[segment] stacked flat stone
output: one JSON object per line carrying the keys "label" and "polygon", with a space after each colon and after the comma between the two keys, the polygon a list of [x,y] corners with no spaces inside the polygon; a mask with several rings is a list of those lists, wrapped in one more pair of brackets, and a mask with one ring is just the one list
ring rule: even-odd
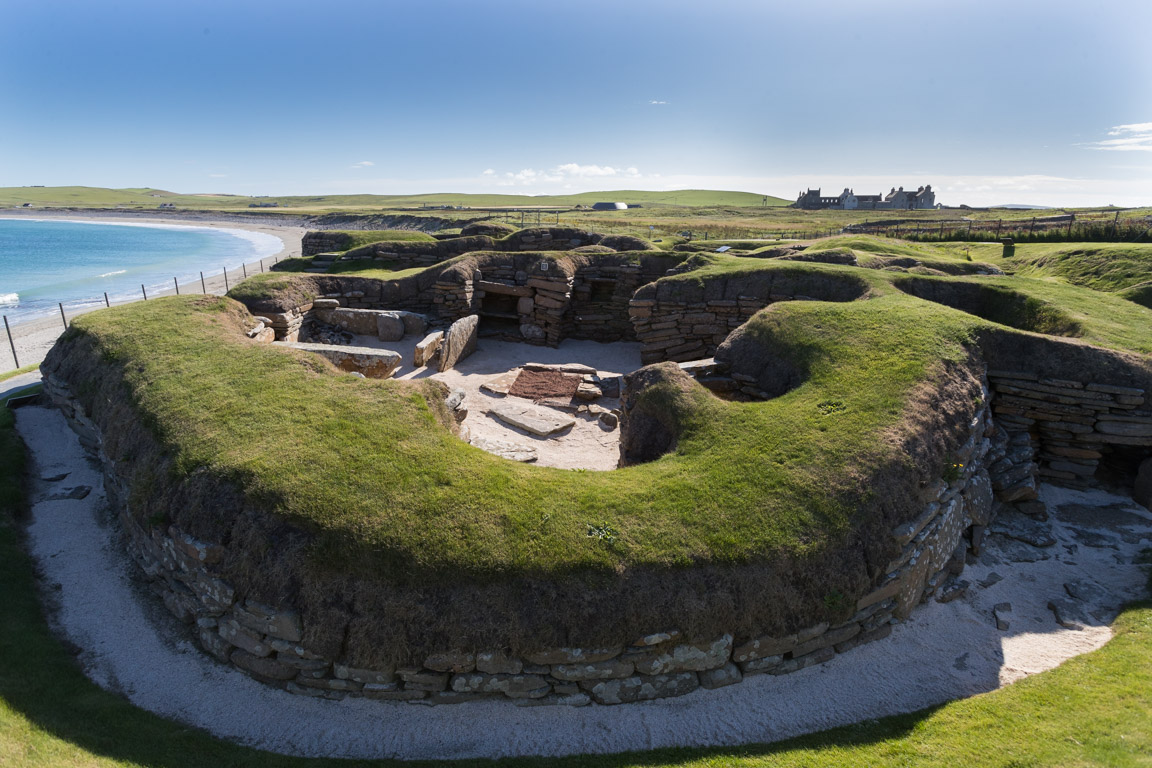
{"label": "stacked flat stone", "polygon": [[1143,389],[1111,385],[1106,383],[1045,378],[1025,372],[989,370],[989,380],[995,395],[995,412],[998,420],[1013,437],[1014,444],[1023,450],[1024,440],[1017,435],[1030,434],[1028,444],[1037,460],[1039,478],[1075,488],[1093,487],[1099,462],[1110,446],[1152,446],[1152,411],[1148,406]]}

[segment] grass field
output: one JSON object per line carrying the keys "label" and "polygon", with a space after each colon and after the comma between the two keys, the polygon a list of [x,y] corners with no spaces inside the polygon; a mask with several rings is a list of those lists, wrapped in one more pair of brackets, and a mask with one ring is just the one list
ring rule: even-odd
{"label": "grass field", "polygon": [[[277,212],[378,211],[382,209],[419,208],[426,206],[463,206],[471,208],[500,207],[571,207],[604,201],[638,203],[647,206],[714,206],[759,207],[764,205],[764,194],[705,190],[650,191],[628,190],[583,193],[568,195],[521,195],[444,193],[411,195],[369,195],[271,196],[252,197],[222,194],[184,194],[148,188],[111,189],[90,187],[0,187],[0,207],[16,207],[26,203],[46,207],[111,207],[156,208],[163,203],[170,203],[180,208],[199,210],[247,211],[250,204],[276,203],[278,207],[250,209],[257,212]],[[787,205],[790,201],[768,196],[768,206]]]}
{"label": "grass field", "polygon": [[[1113,625],[1117,635],[1104,648],[998,691],[906,715],[865,722],[775,744],[705,749],[669,749],[609,756],[457,762],[460,768],[498,765],[513,768],[805,768],[853,766],[872,768],[1000,768],[1014,766],[1135,768],[1152,764],[1152,602],[1131,605]],[[25,507],[22,490],[23,452],[8,409],[0,407],[0,584],[0,614],[0,764],[8,768],[214,768],[222,766],[252,766],[256,768],[378,768],[433,764],[292,758],[230,744],[184,725],[152,715],[95,686],[81,674],[71,653],[49,630],[42,615],[31,564],[22,549],[19,519]]]}

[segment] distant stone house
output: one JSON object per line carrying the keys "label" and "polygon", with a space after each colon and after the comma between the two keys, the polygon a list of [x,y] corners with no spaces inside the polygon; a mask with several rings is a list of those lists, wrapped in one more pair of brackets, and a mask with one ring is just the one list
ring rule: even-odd
{"label": "distant stone house", "polygon": [[930,185],[920,187],[914,192],[905,191],[903,187],[893,189],[886,195],[856,195],[852,189],[846,187],[839,196],[822,196],[819,188],[801,192],[792,207],[808,210],[833,209],[846,210],[914,210],[930,209],[935,207],[935,197]]}

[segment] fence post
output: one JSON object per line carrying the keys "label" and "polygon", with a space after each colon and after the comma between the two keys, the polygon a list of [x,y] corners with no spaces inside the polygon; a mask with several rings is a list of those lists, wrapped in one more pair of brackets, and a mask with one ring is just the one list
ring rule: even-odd
{"label": "fence post", "polygon": [[180,295],[178,282],[176,277],[173,277],[176,294],[178,296]]}
{"label": "fence post", "polygon": [[1002,224],[1002,219],[998,219],[998,221],[996,233],[996,238],[999,239],[1000,237],[1001,228]]}
{"label": "fence post", "polygon": [[145,288],[143,284],[141,284],[141,287],[145,302],[146,301],[149,300],[148,299]]}
{"label": "fence post", "polygon": [[206,286],[204,278],[203,273],[204,272],[200,271],[200,278],[202,286],[202,293],[207,294]]}
{"label": "fence post", "polygon": [[226,266],[223,271],[224,278],[226,286],[226,292],[229,292],[230,290],[227,273]]}
{"label": "fence post", "polygon": [[10,345],[16,369],[20,367],[17,355],[9,325],[6,315],[3,318],[6,331]]}
{"label": "fence post", "polygon": [[973,222],[971,219],[969,220],[968,231],[966,236],[966,240],[970,240],[971,238],[971,234]]}
{"label": "fence post", "polygon": [[242,272],[245,279],[247,279],[246,265],[242,263]]}
{"label": "fence post", "polygon": [[1071,212],[1069,219],[1067,231],[1067,235],[1069,238],[1071,237],[1072,227],[1075,218],[1075,214]]}
{"label": "fence post", "polygon": [[261,273],[264,273],[263,260],[262,262],[262,258],[259,262],[260,270]]}
{"label": "fence post", "polygon": [[110,307],[110,302],[108,297],[107,292],[104,292],[104,296],[106,304],[106,307]]}
{"label": "fence post", "polygon": [[1029,235],[1030,237],[1033,233],[1036,221],[1036,217],[1032,217],[1032,218],[1029,230]]}
{"label": "fence post", "polygon": [[60,310],[61,315],[65,330],[69,329],[68,328],[68,323],[62,306],[62,302],[58,302],[58,306]]}
{"label": "fence post", "polygon": [[1120,211],[1117,210],[1114,218],[1113,229],[1113,237],[1114,239],[1118,238],[1118,220]]}

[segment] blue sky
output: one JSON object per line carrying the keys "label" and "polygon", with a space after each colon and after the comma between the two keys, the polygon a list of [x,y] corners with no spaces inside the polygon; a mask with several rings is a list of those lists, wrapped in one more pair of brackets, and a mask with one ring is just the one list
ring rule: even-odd
{"label": "blue sky", "polygon": [[216,2],[6,0],[0,4],[0,185],[151,186],[179,191],[248,194],[475,192],[551,193],[605,189],[732,188],[787,197],[808,186],[873,193],[931,182],[944,204],[1152,204],[1152,2],[899,2],[748,2],[445,0],[397,2]]}

